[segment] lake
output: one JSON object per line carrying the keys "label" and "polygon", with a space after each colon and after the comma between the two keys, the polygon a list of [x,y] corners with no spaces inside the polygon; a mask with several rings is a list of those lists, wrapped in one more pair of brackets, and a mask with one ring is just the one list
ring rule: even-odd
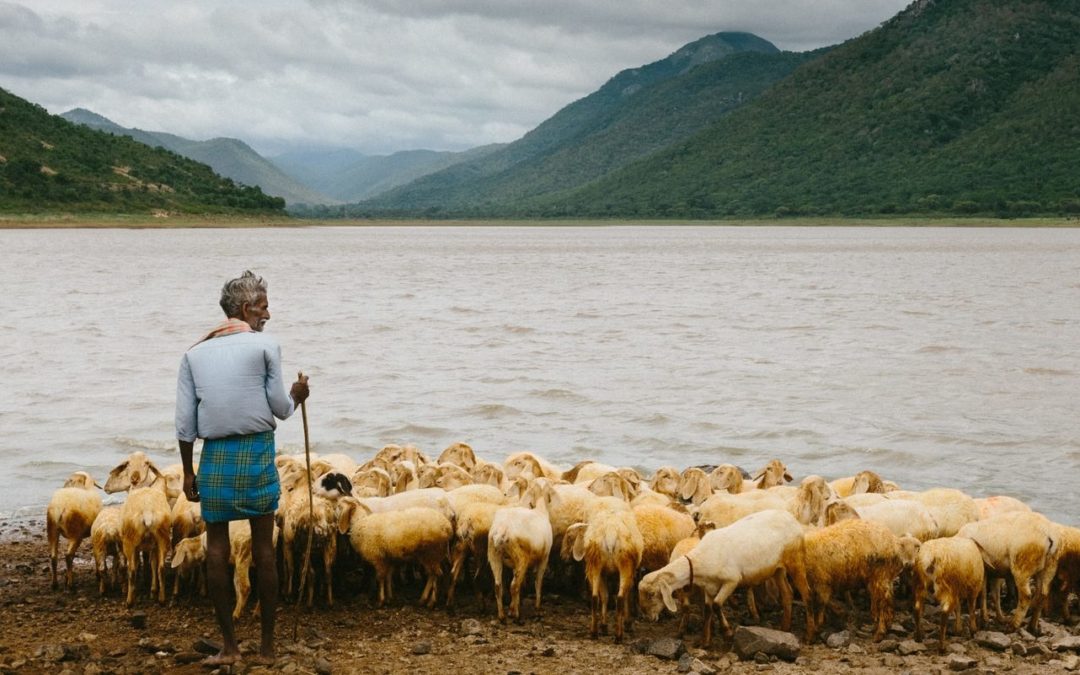
{"label": "lake", "polygon": [[[132,450],[143,449],[164,465],[179,461],[172,430],[176,371],[182,352],[221,318],[217,302],[222,282],[249,268],[268,279],[271,317],[267,330],[281,342],[286,374],[302,370],[311,377],[310,438],[316,452],[345,452],[364,460],[385,444],[413,442],[433,456],[454,441],[466,441],[488,460],[529,449],[567,467],[586,457],[651,471],[659,466],[731,462],[753,471],[775,457],[783,459],[797,479],[812,473],[834,478],[869,468],[911,490],[950,485],[976,496],[1012,494],[1060,522],[1077,525],[1080,495],[1071,482],[1080,472],[1080,229],[650,226],[576,227],[444,227],[140,230],[0,230],[0,347],[4,368],[0,415],[0,516],[40,515],[52,491],[74,470],[87,469],[99,481]],[[303,451],[302,426],[299,415],[278,425],[278,449]]]}

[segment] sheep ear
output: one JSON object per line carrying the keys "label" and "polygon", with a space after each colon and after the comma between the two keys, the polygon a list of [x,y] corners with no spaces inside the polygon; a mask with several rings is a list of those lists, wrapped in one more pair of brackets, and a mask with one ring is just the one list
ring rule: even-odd
{"label": "sheep ear", "polygon": [[750,480],[757,481],[764,477],[766,470],[763,468],[760,472],[752,476]]}
{"label": "sheep ear", "polygon": [[698,490],[699,476],[696,474],[692,474],[684,478],[680,487],[679,495],[684,500],[691,499]]}
{"label": "sheep ear", "polygon": [[566,533],[569,534],[570,530],[574,530],[573,558],[577,561],[583,560],[585,556],[585,541],[584,532],[587,526],[584,524],[576,524],[570,528]]}
{"label": "sheep ear", "polygon": [[163,477],[161,471],[157,468],[155,464],[151,462],[148,462],[148,469],[159,478]]}
{"label": "sheep ear", "polygon": [[793,477],[785,470],[783,477],[785,481],[789,482],[793,481]]}
{"label": "sheep ear", "polygon": [[175,548],[171,563],[171,567],[174,569],[179,568],[184,562],[187,556],[187,552],[186,547],[177,546]]}
{"label": "sheep ear", "polygon": [[129,490],[131,486],[130,477],[127,472],[129,461],[125,461],[111,470],[104,489],[108,493],[120,492]]}
{"label": "sheep ear", "polygon": [[678,613],[678,606],[673,596],[673,590],[670,583],[662,580],[659,583],[662,599],[665,606],[671,613]]}
{"label": "sheep ear", "polygon": [[339,501],[338,532],[345,535],[349,530],[351,525],[352,514],[358,503],[353,497],[345,497]]}

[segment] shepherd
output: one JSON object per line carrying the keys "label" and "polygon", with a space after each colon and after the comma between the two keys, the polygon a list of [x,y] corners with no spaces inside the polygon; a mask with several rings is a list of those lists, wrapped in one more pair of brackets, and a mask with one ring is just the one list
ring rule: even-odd
{"label": "shepherd", "polygon": [[[300,374],[287,393],[281,369],[281,350],[276,341],[262,330],[270,318],[266,281],[247,270],[241,276],[224,283],[219,303],[227,319],[208,333],[183,355],[179,368],[176,404],[176,431],[184,472],[184,493],[191,502],[199,502],[207,530],[207,584],[224,643],[219,654],[206,658],[204,666],[231,665],[240,659],[231,612],[228,572],[230,548],[229,521],[247,519],[251,525],[252,551],[260,609],[261,645],[255,663],[270,665],[274,662],[274,629],[278,582],[273,543],[274,515],[281,491],[275,463],[275,417],[284,421],[309,397],[308,378]],[[204,439],[197,475],[193,467],[193,450],[195,438]]]}

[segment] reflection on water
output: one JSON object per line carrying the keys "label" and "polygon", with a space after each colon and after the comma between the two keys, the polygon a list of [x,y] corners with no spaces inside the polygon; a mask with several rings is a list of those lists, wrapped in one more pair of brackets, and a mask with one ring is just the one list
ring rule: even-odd
{"label": "reflection on water", "polygon": [[[285,368],[311,375],[310,428],[315,451],[343,451],[361,457],[390,442],[414,442],[433,454],[460,439],[492,459],[527,448],[568,466],[586,456],[641,468],[732,461],[752,469],[781,456],[798,478],[813,472],[835,478],[869,467],[911,489],[953,484],[975,495],[1011,493],[1061,521],[1076,524],[1080,493],[1062,488],[1060,478],[1080,469],[1080,426],[1074,404],[1080,385],[1080,234],[1079,230],[659,227],[561,228],[419,228],[403,227],[236,230],[100,230],[0,231],[5,263],[0,270],[0,346],[5,372],[0,408],[0,514],[41,507],[69,471],[87,468],[99,479],[125,454],[140,447],[167,464],[177,461],[172,426],[176,366],[182,351],[219,318],[216,300],[222,281],[249,267],[268,277],[273,318],[267,327],[283,344]],[[304,446],[298,419],[279,426],[279,446],[296,451]]]}

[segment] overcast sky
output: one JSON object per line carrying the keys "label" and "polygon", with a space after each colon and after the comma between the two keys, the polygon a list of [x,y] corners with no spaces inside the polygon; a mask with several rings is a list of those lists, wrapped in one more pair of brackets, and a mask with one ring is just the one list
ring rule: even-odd
{"label": "overcast sky", "polygon": [[125,126],[172,133],[199,140],[220,136],[241,138],[266,155],[291,146],[345,146],[373,155],[418,148],[460,150],[488,143],[514,141],[567,104],[594,91],[617,72],[661,59],[688,42],[719,31],[749,31],[787,50],[801,51],[844,41],[872,29],[907,6],[907,0],[25,0],[0,0],[0,86],[57,114],[75,107],[87,108]]}

